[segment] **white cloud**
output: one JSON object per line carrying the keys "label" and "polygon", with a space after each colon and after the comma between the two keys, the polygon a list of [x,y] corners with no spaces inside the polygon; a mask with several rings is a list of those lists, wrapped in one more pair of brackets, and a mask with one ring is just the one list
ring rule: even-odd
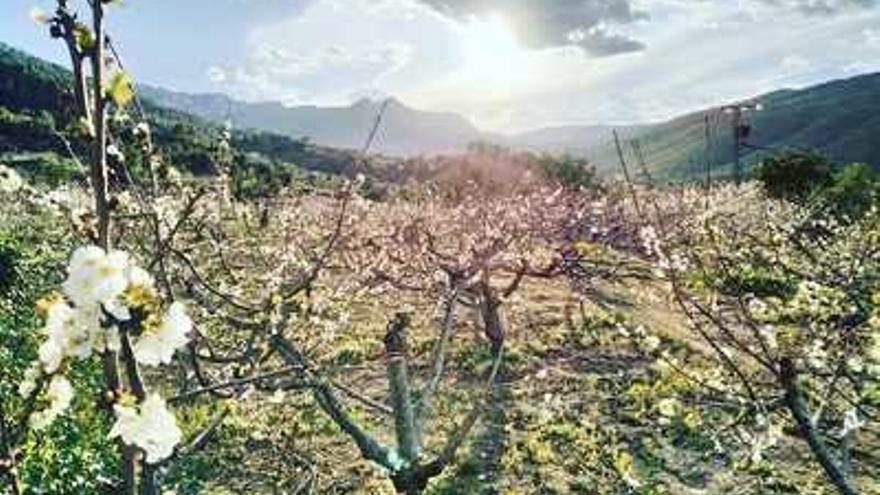
{"label": "white cloud", "polygon": [[809,60],[803,56],[798,54],[791,54],[782,58],[780,65],[781,70],[785,73],[791,73],[798,74],[810,70],[811,64]]}
{"label": "white cloud", "polygon": [[320,104],[344,104],[354,94],[371,91],[378,87],[393,93],[405,92],[410,85],[419,83],[452,69],[455,55],[449,48],[454,43],[452,23],[427,7],[410,0],[316,0],[299,15],[253,29],[247,41],[249,55],[243,62],[223,68],[229,76],[227,88],[237,95],[250,100],[273,99],[287,100],[295,93],[297,98]]}
{"label": "white cloud", "polygon": [[[248,55],[244,60],[212,68],[208,75],[217,87],[249,100],[279,100],[287,103],[347,104],[364,95],[394,95],[420,108],[460,112],[482,127],[492,129],[518,129],[565,123],[613,123],[657,120],[727,100],[743,98],[784,86],[799,86],[878,67],[863,61],[880,60],[880,16],[876,9],[840,8],[838,15],[809,15],[793,0],[775,6],[767,0],[739,0],[735,2],[680,0],[632,0],[633,9],[648,15],[627,23],[599,23],[591,28],[605,35],[644,41],[645,50],[606,58],[586,58],[577,46],[542,48],[522,42],[515,19],[500,13],[475,17],[447,17],[418,0],[313,0],[300,14],[254,28],[247,39]],[[590,35],[589,29],[566,33],[573,42]]]}
{"label": "white cloud", "polygon": [[228,76],[225,70],[221,67],[213,66],[208,69],[207,74],[209,80],[214,83],[222,83],[227,82]]}

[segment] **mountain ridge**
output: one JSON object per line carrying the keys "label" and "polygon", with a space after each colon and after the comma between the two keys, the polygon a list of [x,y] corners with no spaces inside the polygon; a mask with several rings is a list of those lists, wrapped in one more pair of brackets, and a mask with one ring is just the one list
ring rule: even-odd
{"label": "mountain ridge", "polygon": [[[601,173],[612,174],[619,170],[619,158],[611,131],[618,131],[626,160],[634,162],[643,157],[653,176],[666,180],[690,180],[701,177],[710,166],[715,177],[729,175],[734,161],[731,119],[716,106],[692,111],[660,122],[614,126],[597,124],[551,126],[513,134],[482,132],[465,118],[452,112],[429,112],[412,108],[392,97],[371,152],[392,155],[446,154],[465,151],[470,143],[482,141],[519,151],[565,153],[592,161]],[[747,168],[769,153],[787,149],[819,150],[838,162],[865,162],[880,171],[880,73],[869,73],[851,77],[835,79],[801,89],[781,88],[749,99],[762,104],[766,110],[749,114],[746,119],[753,132],[740,153]],[[236,128],[275,133],[301,143],[291,147],[303,148],[308,141],[322,147],[357,150],[363,146],[383,102],[364,98],[348,106],[326,107],[311,105],[287,107],[278,102],[247,103],[221,93],[183,93],[146,85],[140,87],[147,102],[159,113],[182,112],[177,118],[189,116],[218,124],[232,117]],[[18,52],[16,63],[0,69],[21,73],[33,81],[26,85],[10,83],[16,74],[0,74],[4,100],[26,101],[35,110],[58,110],[70,96],[65,88],[66,69],[1,43],[0,50]],[[705,116],[710,116],[709,143],[706,142]],[[641,156],[634,151],[633,140],[639,143]]]}
{"label": "mountain ridge", "polygon": [[[392,99],[373,149],[377,152],[395,155],[439,154],[461,152],[472,142],[483,141],[520,151],[566,153],[594,161],[601,173],[612,173],[619,168],[619,158],[611,133],[616,130],[622,138],[626,160],[637,160],[630,141],[638,140],[648,167],[660,177],[675,180],[691,178],[709,165],[720,175],[730,174],[734,158],[731,123],[718,111],[725,103],[684,113],[662,121],[621,125],[583,124],[548,126],[511,134],[482,131],[460,115],[450,112],[430,112],[413,109],[397,99]],[[874,146],[871,136],[880,134],[880,121],[865,118],[865,108],[880,114],[880,73],[869,73],[851,77],[834,79],[803,88],[783,88],[754,96],[748,100],[762,103],[766,110],[747,117],[754,133],[752,147],[741,148],[742,161],[749,167],[771,150],[808,149],[821,151],[840,161],[862,161],[880,169],[880,144]],[[236,124],[310,139],[322,145],[346,148],[361,147],[382,102],[363,98],[350,106],[324,107],[309,105],[287,108],[278,102],[245,103],[221,94],[204,95],[181,93],[151,88],[153,100],[215,121],[233,115]],[[712,117],[709,145],[705,140],[705,115]],[[213,97],[213,106],[199,105],[205,97]],[[853,115],[864,128],[848,123]]]}
{"label": "mountain ridge", "polygon": [[[347,106],[318,106],[314,105],[286,106],[278,102],[243,102],[219,93],[201,94],[178,92],[152,86],[139,86],[142,94],[156,103],[191,113],[200,117],[217,121],[232,120],[237,127],[252,128],[284,133],[296,137],[306,137],[321,145],[345,148],[359,148],[366,140],[383,102],[362,98]],[[468,143],[478,138],[482,133],[462,116],[451,112],[431,112],[413,109],[395,98],[390,98],[373,147],[374,151],[389,154],[412,155],[426,153],[444,153],[464,150]]]}

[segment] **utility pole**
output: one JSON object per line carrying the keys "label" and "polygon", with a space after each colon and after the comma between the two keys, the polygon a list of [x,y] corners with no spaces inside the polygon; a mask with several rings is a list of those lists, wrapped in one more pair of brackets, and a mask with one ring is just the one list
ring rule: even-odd
{"label": "utility pole", "polygon": [[633,138],[630,142],[633,151],[640,167],[640,174],[644,181],[646,181],[649,186],[653,186],[653,179],[647,167],[647,166],[642,149],[641,144],[638,138]]}
{"label": "utility pole", "polygon": [[638,196],[627,166],[622,147],[621,146],[619,137],[616,129],[612,131],[615,144],[621,167],[632,198],[635,209],[639,216],[642,217],[642,210],[638,200]]}
{"label": "utility pole", "polygon": [[706,175],[706,189],[710,194],[712,187],[712,177],[711,173],[712,163],[712,150],[709,114],[705,114],[704,119],[705,141],[706,147],[705,151],[706,155],[705,171]]}
{"label": "utility pole", "polygon": [[739,106],[734,106],[732,113],[732,128],[733,134],[732,138],[734,159],[734,180],[736,185],[739,186],[742,180],[742,169],[740,153],[741,145],[741,139],[743,134],[741,121],[742,117],[742,108]]}
{"label": "utility pole", "polygon": [[760,103],[753,101],[748,101],[720,107],[723,112],[732,116],[732,134],[734,165],[734,180],[736,185],[740,185],[742,181],[742,168],[740,151],[745,140],[750,135],[751,127],[747,124],[742,124],[743,116],[746,112],[753,111],[759,111],[763,108]]}

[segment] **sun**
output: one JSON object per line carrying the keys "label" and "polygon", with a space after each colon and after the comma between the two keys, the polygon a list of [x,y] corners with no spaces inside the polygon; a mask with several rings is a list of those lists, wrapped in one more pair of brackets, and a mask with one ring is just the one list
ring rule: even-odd
{"label": "sun", "polygon": [[458,77],[480,91],[492,93],[508,93],[516,88],[521,89],[528,85],[533,75],[529,69],[528,51],[522,47],[510,25],[502,15],[490,15],[482,18],[474,18],[462,25],[460,38],[462,57],[462,63],[458,70]]}

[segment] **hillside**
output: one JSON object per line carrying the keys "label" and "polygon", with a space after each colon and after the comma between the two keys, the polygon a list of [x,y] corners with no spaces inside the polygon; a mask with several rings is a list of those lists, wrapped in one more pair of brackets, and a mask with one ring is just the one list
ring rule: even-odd
{"label": "hillside", "polygon": [[[637,161],[629,141],[638,138],[647,166],[659,179],[684,180],[703,176],[706,162],[705,116],[710,115],[711,161],[716,176],[728,175],[732,168],[733,148],[730,118],[715,107],[694,112],[659,123],[623,126],[583,125],[547,127],[515,134],[483,133],[456,114],[424,112],[412,109],[392,98],[376,143],[376,150],[390,154],[407,155],[461,151],[472,141],[483,140],[514,149],[536,152],[565,153],[588,158],[596,163],[600,172],[617,173],[619,162],[611,133],[616,127],[622,139],[628,160]],[[880,168],[880,142],[875,138],[880,132],[880,74],[868,74],[797,90],[786,89],[759,96],[753,99],[763,105],[763,111],[751,114],[744,120],[752,125],[752,136],[741,152],[746,166],[753,164],[765,153],[790,148],[818,150],[841,162],[861,161]],[[354,149],[361,144],[380,105],[379,101],[361,100],[349,107],[286,107],[278,103],[244,103],[219,94],[183,94],[156,88],[144,88],[144,92],[163,105],[216,121],[232,118],[239,126],[278,132],[295,137],[308,137],[317,144]]]}
{"label": "hillside", "polygon": [[[0,42],[0,159],[6,162],[30,164],[25,171],[30,173],[38,169],[72,169],[68,150],[61,137],[66,138],[81,157],[86,155],[85,143],[79,141],[73,129],[74,120],[70,72],[65,68],[30,55]],[[300,169],[330,173],[339,173],[349,168],[354,156],[351,152],[319,146],[281,134],[252,130],[238,130],[233,133],[233,147],[238,153],[238,161],[246,168],[269,168],[282,176],[299,173]],[[142,105],[153,129],[153,136],[165,158],[177,167],[196,175],[214,173],[212,159],[222,128],[218,123],[175,109],[161,105],[147,97],[142,99]]]}
{"label": "hillside", "polygon": [[[220,94],[186,94],[153,87],[142,87],[146,107],[153,123],[168,132],[157,132],[166,152],[186,168],[198,173],[204,172],[205,157],[211,144],[208,135],[216,135],[222,122],[231,118],[241,130],[235,133],[238,150],[265,154],[271,160],[295,164],[309,170],[340,172],[351,162],[351,150],[361,147],[382,103],[363,99],[348,107],[285,106],[273,102],[245,103]],[[764,110],[748,114],[745,121],[752,126],[751,135],[741,152],[747,168],[769,152],[793,148],[819,150],[839,162],[864,162],[880,169],[880,74],[868,74],[797,90],[782,90],[755,97]],[[393,155],[410,155],[455,152],[480,139],[514,149],[536,152],[567,153],[592,160],[601,173],[614,174],[619,170],[619,161],[612,137],[613,126],[583,125],[549,127],[516,134],[483,133],[462,117],[451,113],[422,112],[411,108],[392,98],[372,150]],[[65,152],[47,125],[46,115],[51,115],[60,129],[68,122],[71,100],[67,70],[0,43],[0,115],[0,152]],[[705,116],[709,115],[710,161],[715,177],[729,175],[733,165],[731,118],[716,107],[694,112],[660,123],[617,127],[627,158],[635,168],[638,162],[630,141],[638,139],[647,166],[656,178],[667,180],[687,180],[704,176],[707,159]]]}
{"label": "hillside", "polygon": [[568,153],[578,155],[584,154],[589,150],[602,146],[610,141],[613,130],[617,128],[620,132],[640,132],[644,126],[635,125],[617,127],[609,125],[566,125],[560,126],[546,127],[511,135],[500,135],[493,137],[492,141],[514,148],[537,152],[560,153]]}
{"label": "hillside", "polygon": [[[764,107],[761,111],[749,113],[743,121],[751,125],[751,134],[741,152],[746,166],[753,165],[765,154],[791,148],[816,150],[828,155],[838,163],[864,162],[880,170],[880,78],[880,74],[868,74],[846,79],[832,81],[800,90],[782,90],[759,96],[753,99]],[[706,161],[705,116],[709,116],[711,161],[715,175],[727,175],[732,171],[733,149],[731,118],[716,107],[695,112],[656,124],[620,128],[619,133],[624,142],[627,159],[632,163],[638,162],[629,140],[638,139],[648,168],[659,178],[674,180],[691,179],[704,174]],[[600,171],[615,173],[619,170],[619,161],[609,127],[564,127],[525,136],[519,147],[568,152],[589,158],[596,163]],[[593,129],[593,135],[586,134],[583,129]]]}
{"label": "hillside", "polygon": [[[258,129],[282,133],[297,138],[306,138],[320,145],[356,149],[362,146],[383,102],[362,99],[347,107],[285,106],[276,102],[249,103],[238,101],[221,94],[191,94],[174,92],[154,87],[143,87],[142,92],[153,100],[163,105],[216,121],[232,120],[237,127]],[[476,140],[480,133],[473,125],[461,116],[451,113],[428,112],[412,109],[393,97],[389,102],[374,148],[378,152],[399,155],[454,152],[463,150],[469,142]]]}

